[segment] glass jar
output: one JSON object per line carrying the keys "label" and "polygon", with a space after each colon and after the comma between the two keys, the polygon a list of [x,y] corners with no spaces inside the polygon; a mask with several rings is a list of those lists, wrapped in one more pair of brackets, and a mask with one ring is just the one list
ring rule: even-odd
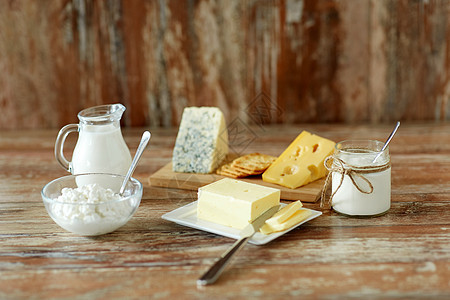
{"label": "glass jar", "polygon": [[331,206],[337,212],[348,216],[359,217],[378,216],[384,214],[390,209],[391,201],[391,166],[388,146],[380,155],[384,143],[374,140],[347,140],[336,144],[333,156],[333,163],[329,169],[332,174],[332,183]]}

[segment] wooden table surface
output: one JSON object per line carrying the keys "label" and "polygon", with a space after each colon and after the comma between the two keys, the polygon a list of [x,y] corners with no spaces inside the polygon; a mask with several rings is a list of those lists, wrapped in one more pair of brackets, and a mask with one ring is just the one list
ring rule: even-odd
{"label": "wooden table surface", "polygon": [[[83,237],[65,231],[56,225],[48,215],[41,200],[40,191],[48,181],[67,174],[54,159],[53,148],[57,131],[0,131],[0,299],[133,298],[177,299],[323,298],[382,298],[423,298],[450,298],[450,124],[402,124],[390,147],[392,166],[392,206],[388,214],[375,218],[359,219],[344,217],[329,209],[323,209],[316,203],[305,203],[306,207],[324,211],[322,216],[263,246],[246,245],[214,285],[200,288],[196,286],[196,279],[233,243],[232,239],[181,226],[161,219],[163,214],[196,200],[196,192],[191,191],[150,187],[147,180],[150,175],[171,160],[176,130],[155,129],[149,147],[144,154],[134,176],[144,184],[144,195],[138,211],[126,225],[113,233],[97,237]],[[277,155],[304,129],[337,141],[353,138],[370,138],[384,140],[394,125],[298,125],[286,126],[259,127],[241,134],[253,135],[240,140],[250,142],[236,145],[242,153],[256,151]],[[143,129],[126,129],[123,133],[133,155]],[[68,138],[68,157],[76,137]]]}

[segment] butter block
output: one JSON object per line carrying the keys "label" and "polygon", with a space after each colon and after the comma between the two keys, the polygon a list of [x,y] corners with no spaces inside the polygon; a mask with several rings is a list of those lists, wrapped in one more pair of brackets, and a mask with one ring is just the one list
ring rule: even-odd
{"label": "butter block", "polygon": [[267,235],[272,233],[286,230],[294,226],[308,218],[312,213],[311,211],[304,209],[300,209],[295,212],[285,221],[281,223],[277,223],[269,224],[267,222],[260,228],[260,232]]}
{"label": "butter block", "polygon": [[197,218],[220,224],[238,229],[242,229],[271,207],[280,204],[280,190],[229,178],[225,178],[202,187],[198,188]]}
{"label": "butter block", "polygon": [[220,109],[213,107],[188,107],[184,109],[172,156],[172,168],[174,172],[195,173],[211,173],[216,169],[225,158],[228,153],[228,133],[224,116]]}
{"label": "butter block", "polygon": [[299,201],[294,201],[296,202],[291,202],[290,204],[285,206],[276,213],[270,219],[266,220],[266,223],[270,225],[275,225],[280,224],[284,222],[288,219],[302,207],[302,203]]}
{"label": "butter block", "polygon": [[262,175],[262,179],[266,182],[275,183],[293,189],[294,189],[326,176],[327,171],[324,165],[325,158],[334,152],[335,142],[310,133],[304,130],[272,164]]}

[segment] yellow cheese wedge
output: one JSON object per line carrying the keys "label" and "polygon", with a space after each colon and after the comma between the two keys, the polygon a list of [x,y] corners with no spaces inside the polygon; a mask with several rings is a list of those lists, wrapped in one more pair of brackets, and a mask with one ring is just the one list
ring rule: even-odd
{"label": "yellow cheese wedge", "polygon": [[267,224],[276,226],[276,225],[284,222],[289,218],[297,211],[302,207],[302,203],[299,201],[295,201],[286,206],[281,209],[269,219],[265,221]]}
{"label": "yellow cheese wedge", "polygon": [[294,189],[307,184],[315,180],[325,177],[327,171],[324,165],[324,159],[334,151],[335,142],[310,133],[304,130],[272,164],[262,175],[263,181],[277,184]]}
{"label": "yellow cheese wedge", "polygon": [[286,230],[296,225],[306,219],[312,214],[311,211],[305,209],[301,209],[296,211],[293,215],[284,222],[277,224],[270,225],[266,223],[260,228],[260,232],[267,235],[272,233]]}

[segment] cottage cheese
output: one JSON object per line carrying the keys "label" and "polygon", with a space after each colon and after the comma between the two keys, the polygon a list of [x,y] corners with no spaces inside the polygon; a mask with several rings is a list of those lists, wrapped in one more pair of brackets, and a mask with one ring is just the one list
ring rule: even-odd
{"label": "cottage cheese", "polygon": [[121,201],[121,197],[110,189],[106,189],[97,184],[89,184],[78,188],[66,188],[62,189],[60,197],[54,199],[54,202],[50,204],[49,211],[55,222],[65,229],[72,232],[83,235],[99,235],[111,232],[125,224],[132,215],[139,199],[134,197]]}

